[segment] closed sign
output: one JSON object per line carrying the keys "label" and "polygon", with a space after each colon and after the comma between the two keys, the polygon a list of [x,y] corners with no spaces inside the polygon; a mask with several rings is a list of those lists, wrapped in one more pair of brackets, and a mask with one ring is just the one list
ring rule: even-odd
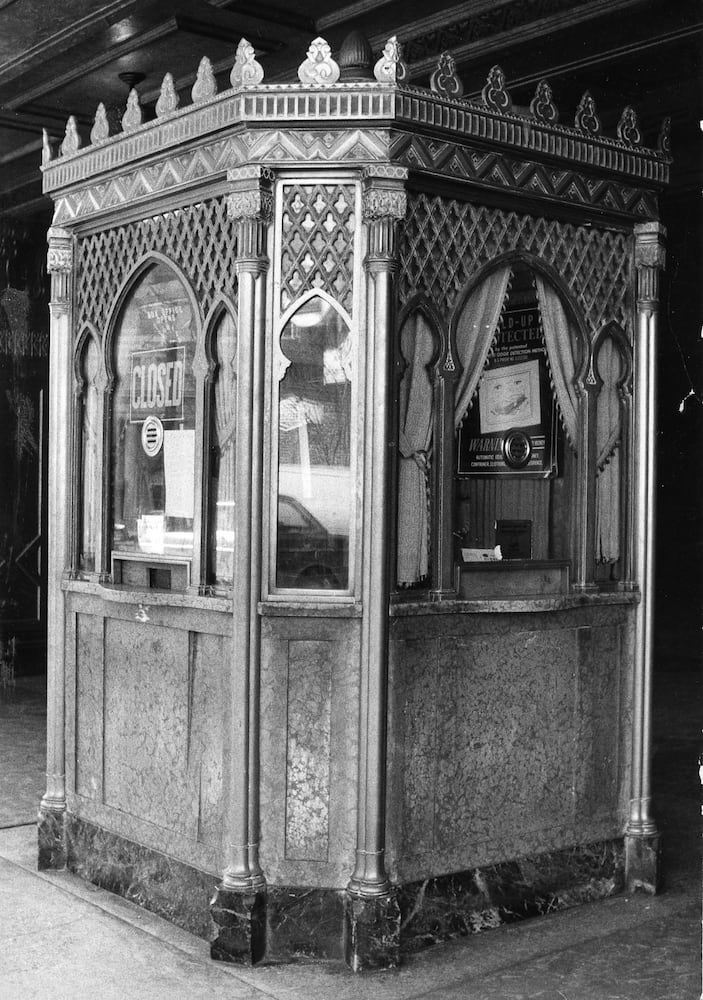
{"label": "closed sign", "polygon": [[130,423],[141,423],[150,416],[157,417],[163,422],[184,420],[185,346],[177,346],[163,349],[135,352],[131,356],[130,383]]}

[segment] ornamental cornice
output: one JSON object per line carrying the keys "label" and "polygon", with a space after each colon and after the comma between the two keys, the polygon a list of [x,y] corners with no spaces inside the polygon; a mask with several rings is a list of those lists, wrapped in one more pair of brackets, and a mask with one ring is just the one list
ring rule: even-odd
{"label": "ornamental cornice", "polygon": [[[291,138],[298,131],[361,135],[391,126],[432,136],[437,142],[460,138],[465,145],[476,140],[516,155],[534,155],[557,162],[566,160],[573,169],[607,171],[633,181],[659,186],[667,184],[670,158],[664,150],[646,149],[632,142],[632,128],[615,139],[576,126],[557,125],[555,107],[548,116],[537,116],[410,86],[378,81],[331,84],[326,86],[282,84],[250,86],[213,95],[204,102],[166,112],[161,118],[133,127],[130,131],[112,136],[86,147],[64,142],[63,155],[51,160],[51,150],[45,150],[43,172],[45,193],[59,191],[151,159],[179,161],[185,148],[213,145],[246,133],[252,146],[278,135],[283,160],[290,154],[282,137]],[[228,138],[216,137],[226,131]]]}

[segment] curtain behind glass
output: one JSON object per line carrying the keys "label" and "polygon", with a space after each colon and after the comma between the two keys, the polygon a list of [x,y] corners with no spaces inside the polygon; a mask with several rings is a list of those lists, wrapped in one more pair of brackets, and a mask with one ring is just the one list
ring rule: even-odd
{"label": "curtain behind glass", "polygon": [[399,389],[400,401],[397,566],[397,584],[408,585],[424,579],[428,572],[428,457],[432,436],[433,390],[428,368],[434,353],[434,340],[429,325],[421,312],[408,317],[402,328],[400,338],[401,353],[407,364]]}

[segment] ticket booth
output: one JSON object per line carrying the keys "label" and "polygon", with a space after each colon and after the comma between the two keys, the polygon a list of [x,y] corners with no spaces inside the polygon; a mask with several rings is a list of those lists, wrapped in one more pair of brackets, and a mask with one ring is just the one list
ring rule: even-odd
{"label": "ticket booth", "polygon": [[665,257],[656,194],[667,183],[669,155],[666,126],[655,149],[643,147],[635,113],[626,107],[614,135],[604,135],[590,95],[561,119],[545,80],[528,107],[514,107],[501,70],[495,66],[478,99],[465,99],[450,55],[444,54],[427,88],[410,86],[396,39],[372,57],[364,40],[353,35],[335,59],[323,38],[312,42],[293,83],[266,83],[251,45],[240,42],[227,91],[219,91],[206,58],[183,108],[168,74],[150,119],[132,91],[119,133],[111,136],[102,104],[85,146],[71,118],[60,151],[44,145],[44,188],[56,203],[47,259],[51,276],[48,783],[39,818],[39,866],[68,868],[211,940],[213,958],[248,963],[300,954],[344,958],[354,970],[395,965],[402,953],[450,935],[634,888],[656,890],[658,837],[649,798],[654,486],[654,409],[658,276]]}

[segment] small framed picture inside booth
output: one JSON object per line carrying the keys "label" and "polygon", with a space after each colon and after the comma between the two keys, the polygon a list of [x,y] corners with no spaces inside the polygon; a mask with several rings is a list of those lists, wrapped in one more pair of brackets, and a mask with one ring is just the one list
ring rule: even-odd
{"label": "small framed picture inside booth", "polygon": [[550,385],[547,357],[536,298],[531,302],[528,295],[517,293],[504,312],[478,386],[477,401],[469,411],[459,431],[457,472],[459,476],[525,476],[547,478],[557,475],[557,438],[556,409]]}

